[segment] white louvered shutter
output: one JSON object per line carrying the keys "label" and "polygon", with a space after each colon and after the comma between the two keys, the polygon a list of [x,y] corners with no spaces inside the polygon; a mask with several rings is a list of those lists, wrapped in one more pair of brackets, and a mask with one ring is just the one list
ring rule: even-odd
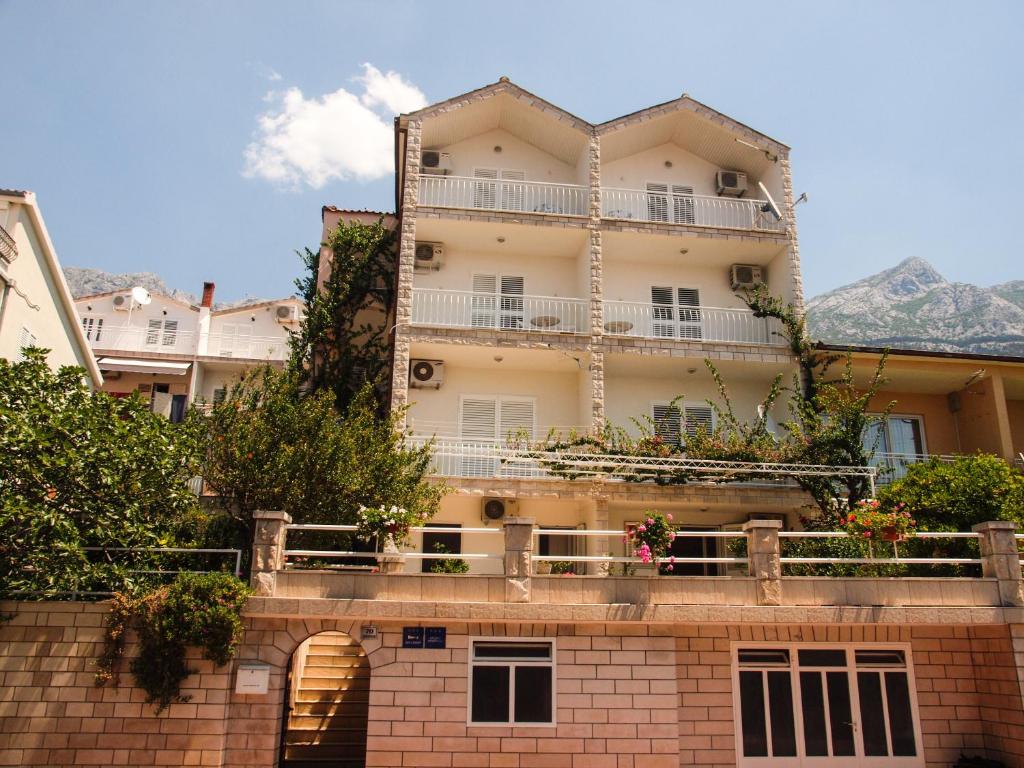
{"label": "white louvered shutter", "polygon": [[663,183],[646,183],[648,218],[651,221],[668,222],[668,185]]}
{"label": "white louvered shutter", "polygon": [[[498,421],[499,439],[499,444],[507,444],[510,437],[514,441],[520,434],[525,433],[527,440],[532,441],[535,433],[535,416],[533,400],[502,397],[500,401],[500,408]],[[504,477],[521,477],[530,475],[532,468],[528,465],[512,459],[501,463],[499,467],[499,474]]]}
{"label": "white louvered shutter", "polygon": [[519,211],[524,210],[526,188],[524,182],[526,174],[522,171],[505,169],[500,172],[500,176],[503,182],[501,186],[501,201],[499,206],[502,210]]}
{"label": "white louvered shutter", "polygon": [[491,452],[496,443],[497,403],[496,398],[464,398],[461,403],[460,418],[460,436],[471,454],[461,457],[461,475],[469,477],[486,477],[495,475],[497,463]]}
{"label": "white louvered shutter", "polygon": [[678,406],[670,404],[653,404],[651,414],[655,429],[655,434],[663,439],[668,443],[676,445],[680,444],[682,431],[682,412]]}
{"label": "white louvered shutter", "polygon": [[475,168],[474,173],[474,178],[483,180],[473,182],[473,198],[472,203],[474,208],[495,209],[497,197],[497,180],[499,176],[499,170],[492,168]]}
{"label": "white louvered shutter", "polygon": [[160,339],[162,327],[162,321],[157,319],[158,320],[149,320],[147,330],[145,341],[146,345],[157,345]]}
{"label": "white louvered shutter", "polygon": [[93,340],[97,342],[101,341],[102,330],[104,321],[103,318],[97,318],[95,323],[94,336]]}
{"label": "white louvered shutter", "polygon": [[651,286],[652,315],[652,335],[659,338],[675,338],[677,334],[677,328],[673,287]]}
{"label": "white louvered shutter", "polygon": [[678,308],[679,330],[679,337],[683,339],[699,339],[703,338],[699,291],[698,289],[678,288],[676,294]]}
{"label": "white louvered shutter", "polygon": [[500,281],[501,295],[500,300],[501,322],[499,326],[503,329],[522,329],[524,322],[524,278],[520,276],[514,276],[502,275]]}
{"label": "white louvered shutter", "polygon": [[25,360],[24,350],[27,348],[36,346],[37,340],[33,333],[27,327],[22,327],[19,332],[19,349],[18,360]]}
{"label": "white louvered shutter", "polygon": [[470,326],[476,328],[494,328],[497,324],[497,311],[499,298],[497,294],[498,282],[497,276],[492,274],[473,274]]}
{"label": "white louvered shutter", "polygon": [[673,221],[678,224],[695,224],[695,207],[694,190],[692,186],[676,185],[672,185]]}
{"label": "white louvered shutter", "polygon": [[713,411],[711,407],[707,406],[687,406],[685,409],[685,421],[684,426],[687,437],[695,437],[699,429],[710,435],[713,431]]}
{"label": "white louvered shutter", "polygon": [[174,346],[177,340],[178,326],[178,321],[174,320],[165,320],[163,324],[163,329],[162,346]]}

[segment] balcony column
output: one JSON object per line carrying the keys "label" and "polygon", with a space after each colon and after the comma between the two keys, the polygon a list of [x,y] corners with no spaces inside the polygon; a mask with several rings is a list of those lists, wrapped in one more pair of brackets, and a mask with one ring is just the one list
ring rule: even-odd
{"label": "balcony column", "polygon": [[286,526],[292,522],[292,518],[284,511],[256,510],[253,516],[256,523],[252,548],[252,555],[250,584],[257,596],[273,596],[276,579],[276,572],[284,568],[284,553],[286,546]]}
{"label": "balcony column", "polygon": [[531,585],[534,518],[518,517],[506,517],[503,526],[505,541],[504,571],[506,579],[505,600],[510,603],[527,603],[531,601]]}
{"label": "balcony column", "polygon": [[973,531],[979,534],[979,546],[982,565],[982,577],[997,579],[1001,604],[1005,606],[1024,606],[1024,590],[1022,590],[1022,575],[1019,552],[1016,537],[1016,525],[1011,521],[991,521],[978,524],[972,527]]}
{"label": "balcony column", "polygon": [[605,381],[604,377],[605,361],[604,352],[595,350],[591,354],[590,368],[591,388],[591,428],[598,434],[605,427]]}
{"label": "balcony column", "polygon": [[754,519],[744,524],[743,530],[747,535],[747,543],[749,563],[749,574],[756,579],[757,599],[758,605],[782,605],[781,559],[779,532],[783,523],[779,520],[762,520]]}
{"label": "balcony column", "polygon": [[[609,523],[608,504],[608,498],[595,498],[594,503],[594,528],[598,530],[608,530]],[[591,539],[593,548],[588,554],[598,556],[611,555],[609,536],[598,536]],[[610,575],[612,563],[606,562],[595,562],[588,570],[591,575],[604,576]]]}

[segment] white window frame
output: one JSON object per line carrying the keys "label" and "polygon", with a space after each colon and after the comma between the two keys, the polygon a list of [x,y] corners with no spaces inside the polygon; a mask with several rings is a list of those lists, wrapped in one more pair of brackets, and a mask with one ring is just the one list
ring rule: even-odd
{"label": "white window frame", "polygon": [[[927,456],[928,452],[925,417],[921,414],[897,413],[889,413],[883,423],[883,429],[886,441],[891,445],[891,439],[889,435],[889,419],[914,419],[920,424],[921,443],[921,455]],[[870,416],[880,417],[881,413],[869,413]]]}
{"label": "white window frame", "polygon": [[[474,166],[472,170],[472,176],[475,182],[493,183],[493,206],[471,205],[471,208],[479,210],[490,210],[511,212],[526,211],[525,193],[526,189],[524,185],[520,208],[505,207],[505,201],[508,185],[516,183],[526,185],[526,170],[491,166]],[[476,175],[481,171],[489,171],[495,173],[494,178]],[[520,178],[509,178],[504,174],[519,174]],[[473,187],[474,203],[476,200],[477,188]]]}
{"label": "white window frame", "polygon": [[[861,768],[920,768],[925,765],[925,759],[912,651],[909,643],[789,642],[755,641],[735,641],[730,644],[730,655],[736,764],[738,768],[823,768],[854,766]],[[750,649],[786,649],[790,655],[791,688],[797,757],[746,757],[743,753],[742,708],[739,673],[743,669],[757,669],[740,667],[738,657],[740,651]],[[890,667],[906,672],[916,754],[912,756],[864,756],[859,693],[855,653],[859,651],[898,651],[904,653],[904,668]],[[803,713],[797,657],[798,650],[843,650],[846,654],[846,665],[829,668],[847,673],[853,723],[855,756],[806,756],[803,726]],[[770,714],[766,712],[766,728],[770,730]]]}
{"label": "white window frame", "polygon": [[[470,308],[471,316],[468,327],[504,331],[519,331],[526,330],[526,276],[497,272],[472,272],[471,277],[471,293]],[[477,277],[493,277],[495,282],[495,292],[476,291]],[[521,294],[505,293],[502,290],[505,279],[520,280],[523,290]],[[494,320],[488,325],[473,325],[473,319],[478,316],[491,316]],[[493,298],[493,306],[482,306],[483,300]],[[516,310],[513,303],[517,298],[520,306]]]}
{"label": "white window frame", "polygon": [[[692,184],[658,180],[645,180],[644,185],[646,213],[646,220],[658,223],[664,223],[678,225],[692,226],[696,224],[696,203],[694,199],[696,195],[695,188]],[[676,197],[688,197],[692,199],[690,215],[691,221],[677,221],[675,202]],[[666,219],[655,219],[650,216],[650,199],[652,195],[664,197],[666,208]],[[667,191],[663,192],[650,189],[651,185],[664,186]],[[676,188],[690,189],[689,193],[675,193]]]}
{"label": "white window frame", "polygon": [[82,327],[87,340],[97,342],[101,341],[104,321],[104,317],[90,316],[82,316]]}
{"label": "white window frame", "polygon": [[[650,298],[651,316],[651,334],[652,338],[701,342],[705,340],[705,321],[700,287],[681,285],[651,285],[648,294]],[[658,303],[653,300],[653,293],[655,288],[666,288],[671,291],[672,303]],[[680,291],[691,291],[696,294],[698,301],[697,305],[683,304],[679,302]],[[655,325],[672,326],[672,335],[655,334]],[[684,336],[681,330],[685,328],[699,328],[699,337]],[[663,309],[671,309],[672,318],[657,318],[658,308]],[[690,313],[685,320],[684,313]]]}
{"label": "white window frame", "polygon": [[[557,727],[557,643],[555,637],[513,637],[469,636],[467,663],[468,667],[466,721],[468,727],[486,727],[553,728]],[[510,666],[509,683],[509,722],[496,722],[492,721],[478,722],[472,720],[473,702],[473,673],[476,666]],[[525,722],[519,723],[515,721],[515,674],[511,668],[517,666],[547,667],[551,669],[551,722]],[[551,648],[551,660],[510,660],[478,661],[474,659],[474,642],[487,642],[517,644],[549,643]]]}

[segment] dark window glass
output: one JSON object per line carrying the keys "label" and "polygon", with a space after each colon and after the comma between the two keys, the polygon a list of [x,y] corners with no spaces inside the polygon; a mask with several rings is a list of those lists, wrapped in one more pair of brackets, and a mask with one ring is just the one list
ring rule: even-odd
{"label": "dark window glass", "polygon": [[[430,527],[449,528],[455,529],[456,532],[449,533],[435,532],[423,532],[422,536],[423,546],[422,552],[431,554],[443,552],[454,554],[461,554],[461,533],[456,531],[462,526],[458,524],[447,524],[430,522]],[[421,563],[421,570],[425,573],[433,572],[441,561],[433,558],[422,558]]]}
{"label": "dark window glass", "polygon": [[508,643],[486,642],[475,642],[474,647],[475,658],[524,658],[551,659],[551,643]]}
{"label": "dark window glass", "polygon": [[821,672],[801,672],[799,676],[801,693],[805,750],[807,756],[828,756],[828,750],[822,682]]}
{"label": "dark window glass", "polygon": [[745,649],[738,652],[738,660],[741,665],[789,665],[789,651],[784,649]]}
{"label": "dark window glass", "polygon": [[766,716],[764,706],[764,694],[762,684],[762,673],[753,671],[740,671],[741,713],[743,752],[745,757],[768,757],[766,727]]}
{"label": "dark window glass", "polygon": [[[700,558],[717,556],[717,543],[714,537],[677,537],[672,541],[669,551],[670,555],[679,558]],[[678,562],[673,565],[673,571],[668,571],[662,566],[662,573],[666,575],[687,576],[715,576],[719,575],[718,565],[713,563],[686,563]]]}
{"label": "dark window glass", "polygon": [[885,681],[889,715],[892,750],[893,756],[916,756],[916,750],[907,674],[903,672],[885,672]]}
{"label": "dark window glass", "polygon": [[478,666],[473,668],[472,691],[472,721],[477,722],[498,722],[503,723],[509,721],[509,668],[504,666]]}
{"label": "dark window glass", "polygon": [[830,721],[830,726],[834,756],[851,756],[855,754],[850,695],[848,674],[844,672],[826,672]]}
{"label": "dark window glass", "polygon": [[879,650],[877,651],[859,650],[855,652],[855,658],[857,666],[905,666],[905,658],[903,651],[889,650]]}
{"label": "dark window glass", "polygon": [[552,723],[552,668],[545,666],[521,666],[515,668],[515,722],[520,723]]}
{"label": "dark window glass", "polygon": [[797,756],[791,676],[789,671],[771,671],[767,673],[768,683],[769,704],[771,716],[772,750],[775,757],[784,756]]}
{"label": "dark window glass", "polygon": [[870,756],[888,756],[888,745],[885,730],[884,711],[883,707],[880,676],[878,672],[859,672],[857,678],[858,682],[860,713],[863,736],[865,755]]}
{"label": "dark window glass", "polygon": [[844,651],[840,650],[798,650],[798,658],[800,666],[814,666],[818,667],[833,666],[846,666],[846,655]]}

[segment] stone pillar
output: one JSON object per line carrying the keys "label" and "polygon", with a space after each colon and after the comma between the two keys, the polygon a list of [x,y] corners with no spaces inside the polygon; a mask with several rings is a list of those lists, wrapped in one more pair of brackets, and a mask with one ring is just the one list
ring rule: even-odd
{"label": "stone pillar", "polygon": [[778,520],[762,520],[754,519],[744,524],[743,530],[747,535],[747,541],[750,575],[757,580],[757,604],[762,605],[782,605],[782,592],[779,532],[783,523]]}
{"label": "stone pillar", "polygon": [[286,544],[286,526],[293,521],[287,512],[259,510],[254,513],[255,529],[252,553],[251,576],[250,584],[258,596],[273,596],[277,571],[283,569]]}
{"label": "stone pillar", "polygon": [[531,601],[531,585],[534,518],[512,517],[504,520],[505,556],[504,567],[506,580],[505,597],[507,603],[526,603]]}
{"label": "stone pillar", "polygon": [[784,213],[787,227],[788,253],[790,268],[791,289],[793,293],[793,304],[796,310],[802,313],[804,309],[803,285],[795,210],[790,161],[787,152],[778,150],[783,183],[783,201]]}
{"label": "stone pillar", "polygon": [[[607,497],[597,497],[594,501],[595,508],[594,515],[594,527],[598,530],[608,530],[609,523],[608,502]],[[587,554],[598,556],[609,555],[611,550],[609,536],[598,536],[585,539],[592,542],[593,551],[589,551]],[[594,562],[588,570],[591,575],[604,576],[610,575],[612,563],[606,562]]]}
{"label": "stone pillar", "polygon": [[979,546],[982,564],[982,577],[992,578],[998,581],[1000,599],[1003,606],[1024,606],[1024,591],[1022,591],[1022,576],[1019,552],[1016,537],[1016,525],[1011,521],[991,521],[978,524],[972,527],[973,531],[979,534]]}
{"label": "stone pillar", "polygon": [[604,429],[606,416],[605,409],[605,353],[595,348],[591,355],[590,368],[591,398],[591,426],[596,435]]}

